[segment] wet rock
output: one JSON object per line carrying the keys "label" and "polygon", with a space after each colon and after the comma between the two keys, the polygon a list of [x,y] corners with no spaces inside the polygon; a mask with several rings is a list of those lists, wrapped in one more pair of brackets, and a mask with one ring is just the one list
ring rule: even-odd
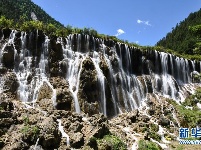
{"label": "wet rock", "polygon": [[58,88],[56,92],[56,108],[60,110],[69,110],[69,112],[72,108],[73,98],[73,96],[69,89],[65,88],[64,89],[60,88]]}
{"label": "wet rock", "polygon": [[71,146],[71,147],[76,148],[81,148],[84,144],[84,138],[82,133],[78,132],[75,133],[70,137],[71,141],[70,139],[71,143],[70,142]]}
{"label": "wet rock", "polygon": [[0,118],[8,118],[12,117],[12,113],[9,111],[0,110]]}
{"label": "wet rock", "polygon": [[40,87],[38,95],[38,100],[45,99],[51,99],[52,97],[53,90],[52,89],[48,84],[46,81],[44,81],[42,86]]}
{"label": "wet rock", "polygon": [[128,113],[128,119],[130,119],[132,123],[135,123],[136,122],[138,117],[139,117],[139,111],[137,110],[132,111],[134,112]]}
{"label": "wet rock", "polygon": [[21,31],[20,33],[19,31],[15,33],[15,40],[14,38],[15,49],[18,51],[16,52],[20,52],[21,46],[22,45],[21,38]]}
{"label": "wet rock", "polygon": [[12,103],[10,99],[1,99],[0,104],[0,108],[4,111],[2,112],[6,111],[10,111],[9,112],[13,110],[14,110],[14,104]]}
{"label": "wet rock", "polygon": [[148,93],[153,93],[152,81],[151,80],[150,76],[145,76],[145,80],[147,87]]}
{"label": "wet rock", "polygon": [[53,62],[55,63],[51,63],[50,69],[50,73],[51,77],[55,77],[60,76],[59,63],[60,62]]}
{"label": "wet rock", "polygon": [[12,118],[1,118],[0,121],[0,127],[10,127],[14,122]]}
{"label": "wet rock", "polygon": [[27,143],[22,141],[17,141],[12,144],[10,145],[6,145],[5,148],[4,146],[2,150],[27,150],[29,147]]}
{"label": "wet rock", "polygon": [[110,132],[106,124],[102,124],[102,125],[93,130],[91,136],[98,138],[102,138],[106,135],[110,133]]}
{"label": "wet rock", "polygon": [[47,149],[60,147],[59,146],[59,144],[61,140],[61,134],[59,130],[58,129],[58,125],[56,121],[51,117],[49,117],[47,118],[40,123],[38,123],[39,128],[41,129],[40,131],[39,140],[40,138],[39,144],[43,147]]}
{"label": "wet rock", "polygon": [[69,88],[69,84],[68,83],[64,78],[60,77],[52,77],[50,80],[50,82],[53,86],[55,90],[56,88],[56,105],[55,107],[60,110],[64,110],[73,111],[74,109],[74,100],[73,95],[70,90]]}
{"label": "wet rock", "polygon": [[101,62],[99,63],[100,69],[101,69],[103,73],[106,78],[109,78],[109,69],[107,64],[103,56],[101,56]]}
{"label": "wet rock", "polygon": [[[81,132],[81,130],[83,127],[83,126],[80,122],[76,120],[75,122],[68,123],[71,125],[68,127],[68,131],[74,131],[70,133],[72,133],[72,135],[77,132]],[[66,126],[65,125],[65,127],[66,127]]]}
{"label": "wet rock", "polygon": [[98,114],[99,112],[99,107],[100,107],[98,103],[98,102],[91,103],[93,102],[89,103],[85,101],[83,106],[85,107],[82,107],[82,108],[86,114],[89,114],[87,115],[92,116],[94,114]]}
{"label": "wet rock", "polygon": [[3,53],[3,64],[7,67],[9,68],[13,68],[14,62],[14,49],[13,45],[7,45],[4,50]]}
{"label": "wet rock", "polygon": [[58,64],[60,64],[60,67],[63,77],[66,77],[66,75],[68,68],[69,67],[67,62],[66,61],[62,61]]}
{"label": "wet rock", "polygon": [[[88,57],[83,61],[82,68],[80,76],[80,84],[79,88],[78,97],[79,98],[82,111],[86,112],[85,111],[85,106],[87,106],[84,102],[93,103],[97,101],[100,102],[100,94],[98,85],[97,73],[94,65],[92,59]],[[86,107],[87,110],[90,107]]]}
{"label": "wet rock", "polygon": [[3,89],[7,92],[11,92],[12,94],[16,95],[17,90],[19,86],[19,84],[16,74],[12,72],[7,72],[7,74],[3,77],[4,83]]}
{"label": "wet rock", "polygon": [[10,34],[12,31],[11,29],[6,28],[2,30],[4,36],[4,40],[5,39],[9,38]]}
{"label": "wet rock", "polygon": [[159,124],[165,127],[165,126],[169,126],[170,125],[170,121],[166,118],[164,117],[160,117],[159,122]]}
{"label": "wet rock", "polygon": [[50,41],[50,45],[49,47],[50,51],[48,61],[49,61],[50,75],[53,77],[60,76],[61,73],[59,69],[59,60],[60,62],[63,58],[63,55],[62,46],[60,42],[59,41],[58,43],[56,38],[52,38]]}
{"label": "wet rock", "polygon": [[0,74],[5,74],[7,72],[7,68],[2,66],[0,68]]}

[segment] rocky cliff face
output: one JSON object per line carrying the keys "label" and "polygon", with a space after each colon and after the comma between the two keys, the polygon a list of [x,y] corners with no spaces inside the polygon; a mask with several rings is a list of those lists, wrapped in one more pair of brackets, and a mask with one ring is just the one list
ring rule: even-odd
{"label": "rocky cliff face", "polygon": [[[143,51],[134,47],[130,47],[121,43],[116,43],[110,40],[98,39],[88,35],[74,34],[64,38],[49,38],[39,31],[29,33],[8,30],[1,30],[0,39],[0,95],[2,108],[2,112],[11,111],[12,120],[1,134],[4,135],[15,134],[22,138],[25,143],[20,143],[12,141],[19,139],[10,139],[2,144],[5,148],[9,147],[9,142],[14,142],[17,150],[18,144],[23,144],[23,149],[26,149],[37,142],[43,149],[56,148],[64,146],[61,140],[62,135],[58,128],[57,119],[62,119],[65,131],[69,134],[72,148],[80,148],[85,145],[96,149],[100,144],[95,143],[88,141],[91,137],[102,138],[107,134],[116,132],[112,124],[108,125],[107,119],[98,123],[97,129],[91,129],[96,125],[92,123],[96,116],[95,114],[103,113],[107,118],[112,118],[121,113],[145,109],[144,117],[138,118],[141,116],[135,114],[129,124],[126,123],[122,125],[122,129],[127,126],[135,123],[139,124],[141,120],[149,124],[149,120],[145,116],[159,115],[158,108],[165,98],[173,99],[179,103],[184,100],[186,96],[193,92],[197,85],[194,80],[193,75],[201,71],[201,67],[200,62],[193,61],[177,57],[167,53],[148,50]],[[162,116],[158,118],[160,126],[170,125],[171,119]],[[30,114],[31,121],[27,122],[20,118],[25,115]],[[82,119],[84,118],[82,114],[86,114],[93,119],[83,122]],[[13,123],[18,129],[19,133],[15,133],[10,129]],[[23,135],[20,131],[27,127],[28,135]],[[135,130],[141,132],[141,125]],[[77,116],[73,112],[80,113]],[[47,130],[48,134],[43,135]],[[91,125],[86,125],[88,121]],[[104,118],[99,116],[97,119]],[[175,123],[174,127],[179,125]],[[38,119],[41,114],[42,118]],[[50,128],[54,129],[49,132]],[[34,117],[34,113],[38,114]],[[73,118],[78,121],[73,121]],[[118,120],[112,119],[118,122]]]}

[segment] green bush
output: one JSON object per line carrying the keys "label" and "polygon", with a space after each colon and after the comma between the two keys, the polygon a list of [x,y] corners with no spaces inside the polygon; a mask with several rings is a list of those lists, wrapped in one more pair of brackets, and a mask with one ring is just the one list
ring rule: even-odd
{"label": "green bush", "polygon": [[159,146],[153,142],[150,141],[140,140],[138,144],[138,150],[160,150]]}
{"label": "green bush", "polygon": [[0,19],[0,27],[1,29],[6,28],[13,28],[14,23],[13,20],[6,19],[5,16],[1,16]]}
{"label": "green bush", "polygon": [[127,149],[125,143],[123,142],[117,137],[113,135],[106,135],[102,138],[104,139],[97,139],[98,146],[101,150],[101,148],[105,148],[105,149],[107,148],[113,150],[125,150]]}
{"label": "green bush", "polygon": [[155,139],[153,140],[160,141],[161,139],[161,137],[158,133],[154,132],[151,131],[149,134],[150,138]]}

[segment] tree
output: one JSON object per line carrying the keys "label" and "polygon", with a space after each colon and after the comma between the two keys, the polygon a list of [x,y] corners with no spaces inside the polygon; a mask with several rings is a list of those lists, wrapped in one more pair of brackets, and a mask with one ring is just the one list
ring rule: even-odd
{"label": "tree", "polygon": [[201,24],[193,26],[189,26],[189,29],[193,35],[197,38],[196,43],[194,45],[195,49],[194,47],[193,52],[195,54],[201,54]]}
{"label": "tree", "polygon": [[0,27],[1,29],[6,28],[13,28],[13,20],[6,19],[5,16],[1,16],[0,21]]}

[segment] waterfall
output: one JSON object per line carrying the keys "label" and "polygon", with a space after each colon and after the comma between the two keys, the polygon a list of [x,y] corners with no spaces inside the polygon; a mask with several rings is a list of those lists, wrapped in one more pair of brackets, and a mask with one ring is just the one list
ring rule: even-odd
{"label": "waterfall", "polygon": [[[56,105],[57,97],[57,90],[50,84],[49,80],[51,76],[62,76],[67,81],[69,90],[72,95],[74,102],[75,111],[79,113],[84,111],[86,103],[88,105],[87,109],[93,109],[91,104],[95,102],[98,103],[98,110],[107,116],[114,116],[119,113],[133,110],[138,108],[142,105],[143,101],[147,100],[147,94],[154,93],[173,99],[179,102],[184,100],[186,96],[186,93],[194,91],[192,80],[190,74],[194,71],[201,71],[201,62],[192,61],[172,55],[167,53],[149,50],[143,51],[137,48],[120,43],[116,43],[111,40],[95,38],[89,35],[77,34],[72,34],[64,38],[50,39],[46,36],[38,32],[32,33],[21,32],[21,36],[18,31],[13,30],[10,34],[10,39],[2,40],[2,45],[0,48],[0,67],[7,67],[16,74],[19,84],[17,92],[18,98],[19,99],[24,102],[35,102],[37,101],[41,86],[45,83],[49,86],[52,91],[52,100],[54,105]],[[85,69],[92,66],[94,73],[89,75],[94,75],[94,87],[88,87],[83,90],[86,79]],[[11,65],[5,61],[6,55],[13,49],[14,53],[13,65]],[[4,84],[3,76],[0,76],[0,93],[4,92],[3,86]],[[50,67],[54,64],[59,72],[52,75]],[[83,65],[89,58],[91,66]],[[50,59],[50,55],[59,59],[53,61]],[[61,51],[56,50],[57,44],[61,46]],[[85,91],[81,97],[80,93],[81,91]],[[21,42],[16,42],[17,40]]]}
{"label": "waterfall", "polygon": [[102,71],[99,66],[100,60],[101,55],[100,57],[97,52],[94,52],[92,60],[95,66],[97,72],[100,88],[100,93],[101,91],[100,97],[101,95],[102,108],[104,116],[105,115],[107,115],[106,108],[106,103],[105,88],[105,77]]}
{"label": "waterfall", "polygon": [[59,130],[62,134],[63,135],[61,136],[66,138],[66,144],[69,145],[70,144],[70,140],[68,134],[67,136],[67,132],[66,134],[65,132],[62,125],[61,124],[61,120],[59,119],[57,119],[58,124],[59,128]]}

